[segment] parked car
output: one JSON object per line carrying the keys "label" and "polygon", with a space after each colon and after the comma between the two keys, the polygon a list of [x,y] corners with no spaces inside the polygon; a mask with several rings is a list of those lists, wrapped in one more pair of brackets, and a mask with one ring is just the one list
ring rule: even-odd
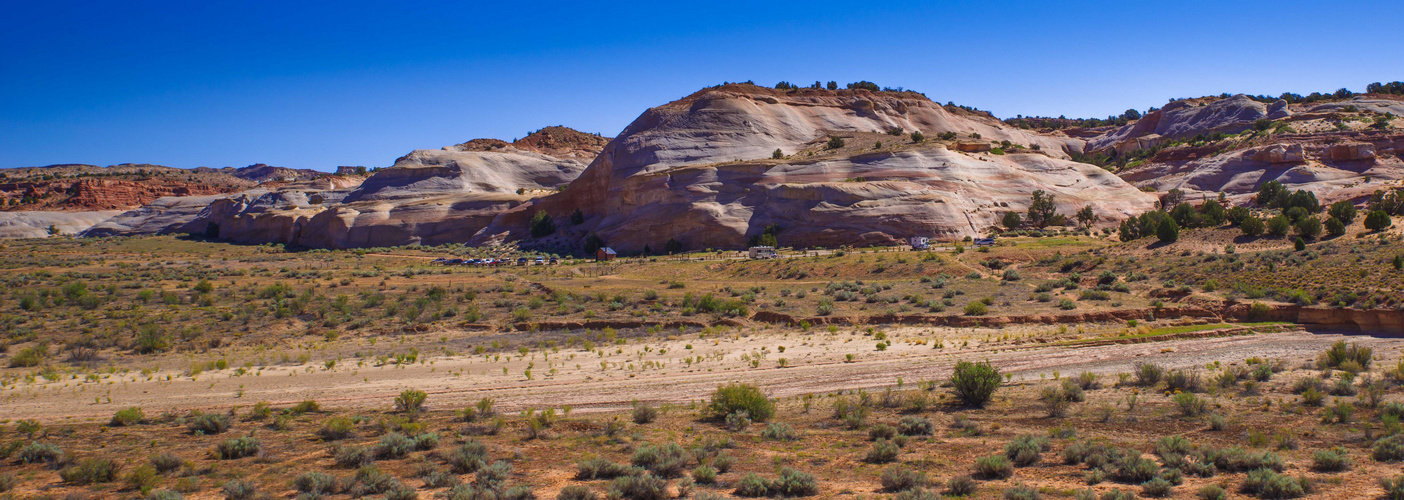
{"label": "parked car", "polygon": [[523,266],[528,264],[528,258],[526,257],[519,257],[517,260],[517,265],[519,265]]}
{"label": "parked car", "polygon": [[990,237],[988,238],[984,238],[976,239],[973,241],[976,246],[990,246],[995,244],[995,237]]}
{"label": "parked car", "polygon": [[544,265],[545,261],[544,257],[539,256],[535,258],[535,262],[533,262],[537,265]]}
{"label": "parked car", "polygon": [[555,257],[553,257],[549,259],[549,264],[551,265],[555,265],[559,263],[558,259]]}

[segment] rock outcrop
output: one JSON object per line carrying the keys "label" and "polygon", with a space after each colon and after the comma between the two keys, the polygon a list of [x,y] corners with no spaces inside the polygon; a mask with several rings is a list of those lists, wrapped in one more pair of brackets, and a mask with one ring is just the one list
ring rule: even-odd
{"label": "rock outcrop", "polygon": [[309,169],[295,169],[259,163],[240,168],[228,167],[219,168],[199,167],[193,170],[198,172],[217,173],[223,174],[257,183],[263,183],[273,181],[288,182],[310,180],[328,176],[328,173]]}
{"label": "rock outcrop", "polygon": [[[513,143],[492,139],[479,139],[437,150],[417,150],[397,160],[394,166],[377,171],[357,186],[280,186],[276,189],[215,201],[194,220],[182,226],[181,232],[217,235],[221,238],[248,243],[279,243],[322,248],[374,247],[413,244],[431,245],[466,242],[498,216],[532,198],[547,193],[574,180],[587,165],[579,157],[595,157],[590,148],[609,140],[560,127],[548,127]],[[556,152],[564,157],[555,157],[542,152]],[[314,180],[335,183],[336,178]]]}
{"label": "rock outcrop", "polygon": [[1192,199],[1215,196],[1222,191],[1242,203],[1247,203],[1262,183],[1275,180],[1292,190],[1302,189],[1313,191],[1324,204],[1339,200],[1365,201],[1371,193],[1391,181],[1404,179],[1404,163],[1396,156],[1379,157],[1377,150],[1394,150],[1404,136],[1346,132],[1295,136],[1290,143],[1281,143],[1236,150],[1219,146],[1205,147],[1205,154],[1201,156],[1174,154],[1194,149],[1190,148],[1163,151],[1148,162],[1122,171],[1118,175],[1133,184],[1161,191],[1180,189]]}
{"label": "rock outcrop", "polygon": [[1350,142],[1346,143],[1329,145],[1325,154],[1326,158],[1333,161],[1345,161],[1372,160],[1376,157],[1375,150],[1373,143],[1359,142]]}
{"label": "rock outcrop", "polygon": [[1249,156],[1255,161],[1274,164],[1289,163],[1299,163],[1305,161],[1304,149],[1300,143],[1291,143],[1289,144],[1276,144],[1256,149],[1245,151],[1245,156]]}
{"label": "rock outcrop", "polygon": [[51,227],[60,235],[75,235],[81,233],[98,223],[120,213],[120,211],[12,211],[8,212],[0,212],[0,239],[21,238],[45,238],[55,235],[50,232]]}
{"label": "rock outcrop", "polygon": [[82,231],[80,235],[86,237],[103,237],[174,233],[193,220],[211,204],[218,200],[228,197],[228,195],[207,195],[201,196],[167,197],[160,198],[144,206],[115,215]]}
{"label": "rock outcrop", "polygon": [[[1005,210],[1024,211],[1034,189],[1055,194],[1064,213],[1091,203],[1108,223],[1152,208],[1155,200],[1096,166],[1065,160],[1064,148],[1080,148],[1081,141],[1060,136],[1039,136],[1005,126],[983,114],[940,106],[915,93],[805,90],[787,92],[745,85],[730,85],[702,91],[681,100],[648,110],[625,129],[563,193],[542,198],[504,214],[473,241],[484,242],[524,238],[527,217],[541,209],[561,218],[578,208],[586,217],[584,224],[567,229],[569,242],[592,230],[617,250],[638,251],[646,245],[658,249],[671,237],[689,248],[740,248],[770,225],[779,225],[782,245],[825,246],[896,243],[915,235],[951,238],[984,233]],[[946,133],[1038,147],[1042,152],[1005,155],[955,152],[936,140],[918,144],[882,133],[893,128],[919,130],[930,136]],[[828,150],[827,137],[844,137],[863,146]],[[868,150],[872,139],[897,145],[878,151]],[[771,159],[777,148],[785,158]]]}
{"label": "rock outcrop", "polygon": [[1291,112],[1285,100],[1264,105],[1243,95],[1236,95],[1231,97],[1209,101],[1201,100],[1184,100],[1171,102],[1161,109],[1148,113],[1137,121],[1118,128],[1099,136],[1087,140],[1087,151],[1115,150],[1122,154],[1149,146],[1136,143],[1138,138],[1154,135],[1159,139],[1185,139],[1199,134],[1226,133],[1237,133],[1248,129],[1259,119],[1279,120],[1290,116]]}
{"label": "rock outcrop", "polygon": [[12,211],[97,211],[133,209],[152,202],[158,198],[176,196],[199,196],[236,192],[253,186],[253,182],[221,174],[195,173],[191,171],[152,165],[120,165],[109,167],[99,167],[88,165],[57,165],[55,166],[4,170],[0,185],[0,206]]}

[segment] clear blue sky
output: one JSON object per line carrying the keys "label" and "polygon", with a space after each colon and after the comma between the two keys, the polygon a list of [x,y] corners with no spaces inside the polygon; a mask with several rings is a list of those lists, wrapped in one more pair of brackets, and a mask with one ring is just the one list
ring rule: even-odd
{"label": "clear blue sky", "polygon": [[1340,4],[1304,2],[836,2],[816,0],[795,3],[714,1],[685,6],[671,2],[371,2],[223,1],[27,2],[9,0],[0,19],[0,167],[72,163],[146,162],[182,167],[266,164],[326,170],[338,165],[386,166],[412,149],[441,147],[478,137],[517,138],[538,127],[558,124],[613,136],[644,110],[723,81],[869,81],[921,91],[933,99],[989,109],[997,115],[1101,116],[1162,105],[1168,98],[1232,92],[1263,93],[1362,90],[1369,82],[1404,80],[1404,45],[1383,26],[1404,16],[1404,2],[1387,1]]}

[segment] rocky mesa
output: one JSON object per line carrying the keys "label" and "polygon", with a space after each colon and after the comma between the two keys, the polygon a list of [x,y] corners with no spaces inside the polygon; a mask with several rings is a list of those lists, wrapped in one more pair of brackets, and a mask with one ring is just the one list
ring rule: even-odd
{"label": "rocky mesa", "polygon": [[416,150],[398,159],[393,166],[376,171],[357,186],[332,189],[285,188],[215,201],[197,218],[181,230],[250,243],[280,243],[323,248],[343,248],[427,244],[460,243],[470,240],[500,214],[544,193],[549,193],[575,179],[587,167],[583,158],[593,158],[609,139],[560,127],[547,127],[513,143],[492,139],[479,139],[435,150]]}
{"label": "rocky mesa", "polygon": [[528,219],[540,210],[561,221],[579,209],[584,223],[562,228],[559,234],[535,239],[545,245],[569,246],[589,232],[623,252],[662,248],[670,238],[689,248],[743,248],[749,239],[771,228],[782,245],[817,246],[897,243],[913,236],[948,238],[983,234],[1006,210],[1024,211],[1034,190],[1052,193],[1065,214],[1091,204],[1108,223],[1151,208],[1155,199],[1096,166],[1069,161],[1069,151],[1082,151],[1084,141],[1059,134],[1035,134],[1006,125],[986,113],[936,104],[919,93],[808,89],[777,90],[745,84],[717,86],[646,111],[605,147],[589,167],[561,193],[537,199],[505,213],[473,241],[529,240]]}

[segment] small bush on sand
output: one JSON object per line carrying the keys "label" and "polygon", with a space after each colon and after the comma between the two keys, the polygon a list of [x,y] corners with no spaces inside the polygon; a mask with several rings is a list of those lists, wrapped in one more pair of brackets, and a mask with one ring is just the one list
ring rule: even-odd
{"label": "small bush on sand", "polygon": [[707,410],[713,418],[723,419],[728,415],[741,411],[745,411],[753,421],[765,422],[774,416],[775,408],[774,403],[761,392],[759,388],[748,384],[731,384],[718,388],[713,394]]}
{"label": "small bush on sand", "polygon": [[991,455],[978,458],[975,463],[975,471],[978,476],[988,479],[1005,479],[1013,475],[1013,466],[1004,455]]}
{"label": "small bush on sand", "polygon": [[951,382],[956,397],[963,405],[973,407],[983,407],[991,398],[1002,382],[1001,373],[987,361],[976,363],[965,361],[959,361],[954,368]]}

